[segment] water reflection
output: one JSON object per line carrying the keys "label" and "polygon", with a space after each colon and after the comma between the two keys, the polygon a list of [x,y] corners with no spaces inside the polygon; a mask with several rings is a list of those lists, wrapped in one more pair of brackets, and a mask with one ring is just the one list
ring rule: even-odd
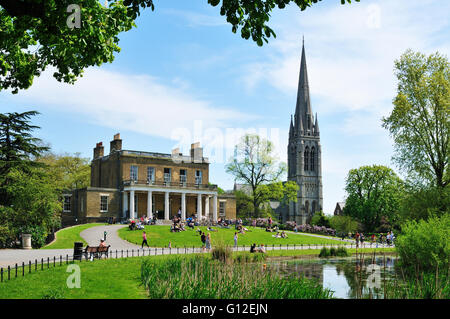
{"label": "water reflection", "polygon": [[396,258],[390,257],[371,257],[369,258],[356,258],[324,259],[291,260],[279,261],[270,263],[269,267],[274,270],[286,275],[295,274],[302,275],[308,278],[316,280],[325,288],[332,290],[334,298],[354,299],[367,298],[376,299],[384,297],[384,291],[386,282],[396,277],[395,270],[395,266]]}

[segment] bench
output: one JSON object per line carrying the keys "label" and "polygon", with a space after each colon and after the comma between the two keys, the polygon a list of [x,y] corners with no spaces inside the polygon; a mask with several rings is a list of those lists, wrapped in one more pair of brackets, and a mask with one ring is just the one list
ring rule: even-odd
{"label": "bench", "polygon": [[110,246],[109,244],[107,247],[97,246],[98,247],[93,247],[87,246],[85,249],[84,253],[86,260],[87,260],[91,258],[96,258],[101,259],[102,255],[105,255],[107,258]]}

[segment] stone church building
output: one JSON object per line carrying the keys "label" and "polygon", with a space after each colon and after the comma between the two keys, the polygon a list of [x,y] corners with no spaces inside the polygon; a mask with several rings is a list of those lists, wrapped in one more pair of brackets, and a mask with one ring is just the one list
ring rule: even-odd
{"label": "stone church building", "polygon": [[295,221],[299,224],[304,224],[309,222],[314,214],[323,209],[322,180],[322,168],[321,153],[320,134],[317,113],[314,117],[311,106],[308,78],[304,43],[302,49],[299,80],[295,114],[291,120],[289,133],[288,152],[288,181],[295,181],[300,187],[298,193],[296,203],[291,202],[288,207],[279,212],[282,222],[291,221]]}

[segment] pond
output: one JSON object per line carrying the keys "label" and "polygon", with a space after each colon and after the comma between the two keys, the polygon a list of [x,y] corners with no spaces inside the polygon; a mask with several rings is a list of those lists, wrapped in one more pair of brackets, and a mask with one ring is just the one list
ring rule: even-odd
{"label": "pond", "polygon": [[366,298],[379,299],[384,297],[384,290],[387,282],[397,277],[395,270],[396,257],[388,256],[370,256],[368,259],[366,255],[365,259],[352,257],[347,258],[325,259],[299,259],[268,262],[267,267],[275,270],[285,275],[296,274],[317,280],[323,287],[332,290],[334,298],[351,299],[357,299]]}

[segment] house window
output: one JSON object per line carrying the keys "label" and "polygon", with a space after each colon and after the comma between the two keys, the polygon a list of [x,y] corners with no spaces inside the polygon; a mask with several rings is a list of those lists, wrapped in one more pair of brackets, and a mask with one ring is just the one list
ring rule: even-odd
{"label": "house window", "polygon": [[165,183],[170,183],[171,181],[171,169],[169,168],[164,168],[164,179]]}
{"label": "house window", "polygon": [[220,201],[219,204],[219,216],[221,217],[225,217],[226,213],[226,202],[224,201]]}
{"label": "house window", "polygon": [[195,184],[198,185],[202,184],[202,171],[200,170],[196,170],[195,180]]}
{"label": "house window", "polygon": [[71,212],[71,196],[73,195],[64,195],[63,210],[63,212]]}
{"label": "house window", "polygon": [[139,180],[138,179],[138,166],[132,165],[131,164],[130,171],[130,180],[135,181]]}
{"label": "house window", "polygon": [[147,182],[153,184],[155,181],[155,168],[153,167],[148,167],[147,170]]}
{"label": "house window", "polygon": [[185,169],[181,169],[180,172],[180,183],[184,184],[185,182],[186,184],[187,178],[186,171]]}
{"label": "house window", "polygon": [[108,197],[110,196],[106,195],[101,195],[100,198],[100,212],[108,212]]}

